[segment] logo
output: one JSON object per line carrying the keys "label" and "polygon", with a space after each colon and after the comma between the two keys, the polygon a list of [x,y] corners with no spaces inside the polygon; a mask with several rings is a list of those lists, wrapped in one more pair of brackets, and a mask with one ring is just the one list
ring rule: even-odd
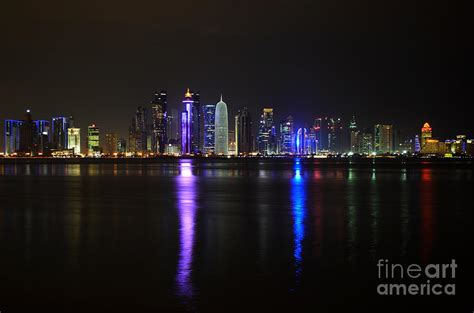
{"label": "logo", "polygon": [[413,264],[406,265],[394,263],[390,263],[388,259],[379,259],[377,263],[378,279],[383,281],[377,285],[377,293],[384,296],[413,295],[423,296],[438,295],[456,295],[456,286],[454,282],[456,275],[456,271],[457,267],[456,260],[452,259],[450,263],[442,264],[429,264],[425,265]]}

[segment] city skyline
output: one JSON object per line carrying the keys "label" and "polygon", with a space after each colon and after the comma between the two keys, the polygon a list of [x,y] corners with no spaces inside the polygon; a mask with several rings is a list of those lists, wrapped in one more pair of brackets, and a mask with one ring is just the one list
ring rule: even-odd
{"label": "city skyline", "polygon": [[[51,117],[51,123],[47,120],[33,120],[31,110],[27,109],[23,120],[8,119],[4,121],[4,153],[8,155],[15,153],[36,155],[70,156],[85,151],[83,155],[90,156],[113,155],[128,153],[141,156],[178,154],[183,155],[197,154],[238,155],[256,153],[263,156],[270,155],[283,155],[358,154],[417,153],[442,156],[451,154],[472,154],[472,139],[465,134],[457,134],[443,139],[438,135],[433,137],[433,130],[428,122],[424,122],[420,133],[410,134],[402,134],[397,124],[389,124],[361,125],[354,114],[349,122],[337,117],[316,117],[309,121],[295,123],[292,114],[283,119],[274,116],[274,107],[263,107],[259,118],[255,124],[246,106],[240,109],[234,117],[228,115],[228,110],[221,93],[220,101],[215,104],[200,105],[200,91],[193,91],[187,88],[182,101],[182,112],[173,109],[168,110],[167,99],[167,91],[155,92],[149,105],[138,106],[128,131],[128,140],[110,131],[103,131],[96,123],[88,124],[84,149],[81,140],[81,129],[73,117]],[[234,126],[229,126],[229,122],[234,121]]]}
{"label": "city skyline", "polygon": [[[252,116],[257,117],[262,107],[272,106],[282,119],[291,114],[297,122],[309,115],[338,116],[346,120],[356,115],[361,124],[397,124],[400,129],[415,133],[420,121],[431,121],[442,138],[454,132],[468,134],[473,131],[470,121],[462,114],[472,102],[467,71],[469,60],[463,33],[465,19],[455,18],[458,11],[454,6],[429,5],[430,15],[410,3],[389,3],[372,1],[364,5],[342,0],[332,3],[298,0],[291,3],[275,2],[269,5],[242,0],[237,4],[224,1],[202,1],[198,4],[139,2],[131,8],[122,1],[101,1],[92,5],[81,3],[64,5],[57,0],[46,0],[39,9],[33,1],[10,2],[0,14],[5,25],[0,30],[4,43],[0,56],[3,63],[0,78],[0,120],[22,115],[28,107],[38,117],[45,118],[51,115],[74,116],[83,128],[94,121],[108,131],[126,137],[126,131],[117,125],[130,124],[130,110],[149,103],[149,95],[156,90],[168,90],[168,107],[181,110],[182,90],[189,86],[201,92],[201,103],[212,103],[222,91],[230,104],[229,115],[234,117],[240,107],[248,107]],[[194,47],[192,53],[185,52],[189,47]]]}

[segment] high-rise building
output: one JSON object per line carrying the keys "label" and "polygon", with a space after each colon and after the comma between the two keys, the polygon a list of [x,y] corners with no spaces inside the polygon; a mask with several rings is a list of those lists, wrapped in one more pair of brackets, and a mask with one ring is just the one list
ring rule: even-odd
{"label": "high-rise building", "polygon": [[290,114],[285,120],[280,123],[280,153],[283,154],[290,154],[294,153],[294,143],[295,139],[294,128],[294,121],[292,116]]}
{"label": "high-rise building", "polygon": [[180,128],[179,130],[180,119],[180,115],[178,114],[178,110],[174,109],[168,109],[167,116],[167,132],[166,130],[168,142],[169,144],[171,140],[176,142],[179,138]]}
{"label": "high-rise building", "polygon": [[316,118],[314,121],[313,127],[315,131],[316,138],[318,146],[318,152],[325,151],[329,150],[328,149],[328,124],[329,118],[327,117],[324,117],[320,118]]}
{"label": "high-rise building", "polygon": [[388,125],[376,124],[374,127],[374,151],[377,153],[391,153],[393,150],[393,145],[394,147],[393,141],[394,137],[393,132],[393,125]]}
{"label": "high-rise building", "polygon": [[129,129],[129,151],[133,153],[142,153],[148,151],[149,137],[148,112],[147,108],[138,105],[136,112]]}
{"label": "high-rise building", "polygon": [[329,152],[334,153],[342,153],[343,151],[343,144],[342,127],[342,123],[340,118],[329,118],[328,121],[328,148]]}
{"label": "high-rise building", "polygon": [[360,153],[367,154],[371,154],[373,151],[373,137],[372,133],[368,132],[365,132],[358,136],[362,138],[361,143],[359,150]]}
{"label": "high-rise building", "polygon": [[297,155],[303,155],[307,154],[307,148],[306,144],[308,143],[307,134],[307,129],[305,128],[299,128],[296,134],[296,151],[295,151]]}
{"label": "high-rise building", "polygon": [[37,150],[37,132],[35,123],[32,119],[30,110],[26,110],[25,119],[20,126],[20,147],[19,151],[23,154],[27,154],[32,155],[36,154]]}
{"label": "high-rise building", "polygon": [[165,153],[165,147],[168,142],[167,137],[167,95],[166,91],[162,91],[159,93],[155,92],[154,96],[151,102],[152,108],[152,150],[154,153],[158,153],[162,154]]}
{"label": "high-rise building", "polygon": [[126,139],[124,138],[119,138],[117,142],[117,152],[121,154],[122,154],[126,153],[127,149]]}
{"label": "high-rise building", "polygon": [[420,140],[418,135],[415,135],[414,141],[414,145],[413,149],[415,153],[419,153],[421,150],[421,145]]}
{"label": "high-rise building", "polygon": [[276,133],[274,129],[273,112],[273,108],[264,108],[261,116],[259,125],[258,142],[258,147],[259,153],[265,155],[272,154],[276,153]]}
{"label": "high-rise building", "polygon": [[226,103],[222,101],[222,95],[220,101],[216,104],[215,119],[215,153],[218,155],[228,155],[228,116],[227,107]]}
{"label": "high-rise building", "polygon": [[100,154],[100,134],[99,129],[95,124],[91,124],[93,125],[88,126],[88,133],[87,140],[88,154],[89,156],[93,156],[99,154]]}
{"label": "high-rise building", "polygon": [[16,153],[20,150],[20,129],[23,122],[22,120],[14,120],[8,119],[10,120],[5,120],[5,147],[4,151],[6,155],[10,155]]}
{"label": "high-rise building", "polygon": [[423,127],[421,129],[421,149],[426,143],[427,139],[431,139],[432,137],[432,129],[429,123],[424,123]]}
{"label": "high-rise building", "polygon": [[[200,98],[199,92],[191,92],[188,87],[184,97],[183,104],[185,109],[182,113],[181,120],[181,132],[182,150],[182,154],[199,153],[201,150],[201,121]],[[184,116],[186,113],[186,117]]]}
{"label": "high-rise building", "polygon": [[106,134],[105,135],[105,141],[103,146],[103,150],[104,154],[111,155],[115,155],[113,154],[118,153],[118,138],[117,134],[112,133],[108,133]]}
{"label": "high-rise building", "polygon": [[353,153],[359,153],[361,152],[359,148],[360,147],[359,143],[360,141],[358,137],[361,135],[359,131],[355,120],[355,116],[354,115],[349,125],[350,139],[350,149],[349,151]]}
{"label": "high-rise building", "polygon": [[52,128],[51,141],[53,149],[62,150],[67,149],[68,140],[67,137],[68,132],[67,129],[70,128],[74,128],[74,122],[72,117],[52,117]]}
{"label": "high-rise building", "polygon": [[45,154],[46,152],[49,141],[50,126],[50,122],[46,120],[35,120],[36,136],[37,152],[41,154]]}
{"label": "high-rise building", "polygon": [[203,105],[204,133],[204,141],[203,152],[210,154],[214,153],[215,149],[215,121],[216,105],[214,104]]}
{"label": "high-rise building", "polygon": [[228,133],[228,154],[234,156],[235,156],[237,151],[236,147],[235,134],[235,130],[229,130]]}
{"label": "high-rise building", "polygon": [[317,144],[316,131],[313,126],[309,128],[307,128],[307,133],[305,145],[305,153],[309,155],[314,154],[316,154],[318,151]]}
{"label": "high-rise building", "polygon": [[248,108],[244,106],[243,110],[239,111],[235,119],[236,123],[235,127],[236,133],[236,147],[238,155],[245,155],[249,154],[253,152],[253,143],[252,126],[252,122],[250,114]]}
{"label": "high-rise building", "polygon": [[73,150],[73,154],[80,154],[81,152],[80,130],[80,129],[81,128],[68,128],[68,149],[72,149]]}

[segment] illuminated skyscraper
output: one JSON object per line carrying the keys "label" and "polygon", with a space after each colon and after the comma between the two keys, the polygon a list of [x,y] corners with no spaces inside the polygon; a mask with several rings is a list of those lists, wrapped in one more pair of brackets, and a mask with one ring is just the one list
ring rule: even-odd
{"label": "illuminated skyscraper", "polygon": [[294,143],[295,139],[294,128],[294,121],[292,116],[288,116],[285,120],[280,123],[280,153],[283,154],[290,154],[294,153]]}
{"label": "illuminated skyscraper", "polygon": [[339,118],[331,118],[329,119],[328,120],[328,148],[329,152],[334,153],[339,153],[343,152],[343,145],[342,126],[341,119]]}
{"label": "illuminated skyscraper", "polygon": [[4,151],[6,155],[10,155],[19,151],[20,147],[20,128],[23,123],[23,121],[19,120],[5,120],[5,147]]}
{"label": "illuminated skyscraper", "polygon": [[68,149],[72,149],[74,154],[80,154],[81,152],[80,132],[80,128],[68,128]]}
{"label": "illuminated skyscraper", "polygon": [[360,153],[369,154],[371,154],[373,151],[373,138],[372,133],[368,132],[365,132],[360,135],[362,138],[361,146],[360,149]]}
{"label": "illuminated skyscraper", "polygon": [[273,108],[264,108],[260,120],[259,124],[258,143],[258,149],[260,154],[265,155],[272,154],[276,152],[276,133],[273,129],[274,129],[273,113]]}
{"label": "illuminated skyscraper", "polygon": [[420,140],[418,135],[415,135],[414,142],[414,150],[417,154],[418,153],[421,151],[421,145]]}
{"label": "illuminated skyscraper", "polygon": [[36,136],[37,152],[43,154],[46,152],[49,140],[50,126],[50,122],[45,120],[36,120],[34,121],[37,135]]}
{"label": "illuminated skyscraper", "polygon": [[53,149],[62,150],[67,149],[68,145],[68,141],[67,136],[68,133],[67,128],[74,128],[74,123],[72,117],[52,117],[52,132],[51,136],[52,136],[51,140]]}
{"label": "illuminated skyscraper", "polygon": [[92,156],[100,153],[100,134],[99,129],[95,124],[91,124],[93,125],[88,126],[88,134],[87,138],[88,156]]}
{"label": "illuminated skyscraper", "polygon": [[148,122],[148,112],[147,108],[138,105],[136,112],[129,129],[129,151],[135,153],[142,153],[148,151],[148,135],[149,131]]}
{"label": "illuminated skyscraper", "polygon": [[215,150],[215,121],[216,105],[214,104],[203,105],[204,133],[204,145],[203,149],[204,153],[212,154]]}
{"label": "illuminated skyscraper", "polygon": [[117,152],[121,154],[122,154],[126,153],[127,149],[127,145],[126,140],[125,138],[119,138],[117,142]]}
{"label": "illuminated skyscraper", "polygon": [[103,152],[108,155],[112,155],[118,152],[118,138],[117,134],[109,133],[107,134],[105,134],[105,142],[103,146]]}
{"label": "illuminated skyscraper", "polygon": [[307,149],[306,145],[308,141],[307,138],[307,129],[305,128],[299,128],[296,134],[296,154],[299,155],[303,155],[307,154]]}
{"label": "illuminated skyscraper", "polygon": [[167,138],[167,95],[166,91],[162,91],[159,93],[155,92],[154,96],[151,102],[152,106],[152,152],[157,153],[163,154],[165,152],[165,148],[168,141]]}
{"label": "illuminated skyscraper", "polygon": [[238,112],[235,119],[236,123],[235,127],[236,131],[236,142],[237,154],[242,155],[249,154],[253,152],[253,143],[252,126],[252,122],[250,114],[247,107],[244,107],[243,110]]}
{"label": "illuminated skyscraper", "polygon": [[216,104],[215,119],[215,153],[218,155],[228,155],[228,116],[227,107],[226,103],[222,101],[222,95],[220,101]]}
{"label": "illuminated skyscraper", "polygon": [[[182,150],[182,154],[199,153],[201,149],[201,119],[200,100],[200,96],[198,92],[191,92],[188,87],[184,97],[183,104],[185,109],[182,113],[181,120],[181,132]],[[186,114],[186,117],[183,115]]]}
{"label": "illuminated skyscraper", "polygon": [[20,147],[19,152],[25,154],[34,155],[37,151],[37,132],[35,123],[32,119],[31,115],[30,110],[26,110],[25,119],[20,126]]}
{"label": "illuminated skyscraper", "polygon": [[374,128],[374,151],[377,153],[391,153],[393,150],[393,127],[392,125],[388,125],[376,124]]}
{"label": "illuminated skyscraper", "polygon": [[429,123],[425,123],[421,129],[421,149],[426,143],[427,139],[431,139],[432,137],[432,129]]}
{"label": "illuminated skyscraper", "polygon": [[318,152],[325,151],[329,150],[328,149],[328,124],[329,118],[327,117],[324,117],[320,118],[316,118],[313,125],[315,132],[318,148]]}
{"label": "illuminated skyscraper", "polygon": [[349,125],[350,139],[350,149],[349,151],[353,153],[359,153],[361,152],[359,148],[360,147],[359,143],[360,141],[358,137],[361,136],[360,131],[359,131],[355,120],[355,116],[354,115]]}

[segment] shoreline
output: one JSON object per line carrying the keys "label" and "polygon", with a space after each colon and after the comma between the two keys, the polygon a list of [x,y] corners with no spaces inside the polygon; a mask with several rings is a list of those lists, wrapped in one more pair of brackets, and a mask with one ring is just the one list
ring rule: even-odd
{"label": "shoreline", "polygon": [[[270,157],[230,158],[208,157],[166,157],[144,158],[22,158],[19,157],[15,158],[0,158],[0,165],[47,164],[83,165],[96,164],[178,164],[183,160],[189,160],[194,163],[199,164],[203,164],[208,163],[212,164],[253,165],[264,165],[294,163],[295,157]],[[460,168],[469,168],[474,169],[474,158],[406,158],[402,157],[394,158],[385,157],[367,158],[309,158],[301,157],[299,162],[307,166],[322,166],[373,167],[393,167],[397,168],[416,167],[437,167]]]}

